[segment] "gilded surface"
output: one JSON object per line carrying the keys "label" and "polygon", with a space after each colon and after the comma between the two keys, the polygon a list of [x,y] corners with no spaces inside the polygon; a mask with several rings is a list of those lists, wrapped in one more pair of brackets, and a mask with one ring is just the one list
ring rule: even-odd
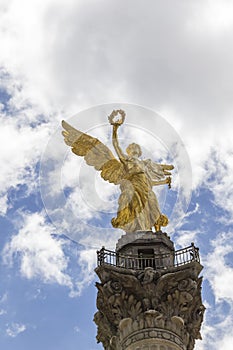
{"label": "gilded surface", "polygon": [[87,164],[94,167],[97,170],[101,172],[101,177],[105,180],[120,186],[121,193],[118,202],[118,209],[117,216],[111,220],[113,227],[122,229],[127,232],[134,232],[139,230],[148,231],[154,227],[158,231],[160,227],[168,225],[168,218],[160,212],[158,201],[153,190],[153,186],[168,184],[169,188],[171,183],[170,170],[174,169],[172,165],[158,164],[149,159],[141,160],[141,149],[139,145],[135,143],[130,144],[126,149],[126,153],[121,150],[118,139],[118,128],[123,124],[125,117],[125,112],[121,110],[117,110],[112,112],[109,117],[109,121],[113,128],[112,133],[112,141],[118,160],[113,154],[110,149],[97,139],[74,128],[64,121],[62,121],[62,125],[65,130],[62,132],[66,144],[72,148],[72,152],[79,156],[83,156]]}

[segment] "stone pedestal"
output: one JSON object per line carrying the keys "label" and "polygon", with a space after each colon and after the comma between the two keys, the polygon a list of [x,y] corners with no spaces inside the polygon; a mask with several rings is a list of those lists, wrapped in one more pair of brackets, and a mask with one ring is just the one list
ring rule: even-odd
{"label": "stone pedestal", "polygon": [[98,311],[95,315],[94,319],[98,327],[97,341],[102,343],[105,350],[192,350],[196,339],[201,339],[200,331],[204,310],[201,298],[201,283],[203,279],[198,276],[202,268],[199,262],[198,250],[192,245],[182,251],[175,252],[173,244],[165,233],[139,232],[125,235],[117,242],[116,252],[111,252],[103,249],[98,253],[99,263],[96,272],[101,282],[96,284],[98,290],[97,303]]}

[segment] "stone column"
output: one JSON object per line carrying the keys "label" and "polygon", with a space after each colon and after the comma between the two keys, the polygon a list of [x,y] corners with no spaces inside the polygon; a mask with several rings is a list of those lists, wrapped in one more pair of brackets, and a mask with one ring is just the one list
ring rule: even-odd
{"label": "stone column", "polygon": [[149,310],[145,316],[145,321],[141,326],[133,325],[132,319],[128,318],[121,321],[119,325],[120,335],[120,349],[129,350],[182,350],[186,349],[185,345],[180,337],[178,337],[176,333],[164,329],[164,322],[161,322],[160,327],[157,322],[157,328],[153,327],[156,322],[154,322],[153,318],[156,317],[157,312],[153,310]]}
{"label": "stone column", "polygon": [[[96,284],[98,290],[97,303],[98,311],[95,315],[94,319],[98,327],[97,341],[102,343],[105,350],[190,350],[194,349],[195,339],[201,339],[200,330],[205,307],[202,305],[201,294],[202,277],[198,277],[202,267],[196,258],[176,267],[168,258],[168,265],[157,267],[156,263],[152,266],[138,265],[136,255],[130,255],[129,260],[134,261],[137,269],[127,268],[133,264],[126,261],[130,251],[135,254],[135,249],[146,252],[146,247],[162,252],[164,258],[164,251],[174,259],[174,250],[168,237],[151,233],[147,234],[143,233],[140,237],[133,241],[117,245],[115,267],[106,261],[96,268],[96,272],[102,282]],[[155,255],[155,260],[159,257]],[[121,265],[124,260],[125,265]]]}

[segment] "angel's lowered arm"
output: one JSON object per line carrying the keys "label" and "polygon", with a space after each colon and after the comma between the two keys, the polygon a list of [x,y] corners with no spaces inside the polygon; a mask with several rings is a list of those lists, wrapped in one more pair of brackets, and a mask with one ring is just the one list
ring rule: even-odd
{"label": "angel's lowered arm", "polygon": [[152,181],[152,186],[162,185],[164,184],[168,184],[168,187],[171,188],[171,178],[170,176],[166,178],[166,179],[158,181]]}

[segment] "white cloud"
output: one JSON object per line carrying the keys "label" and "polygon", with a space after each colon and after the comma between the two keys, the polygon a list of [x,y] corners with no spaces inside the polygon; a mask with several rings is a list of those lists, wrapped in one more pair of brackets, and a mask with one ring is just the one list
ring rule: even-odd
{"label": "white cloud", "polygon": [[[220,112],[225,125],[231,101],[229,93],[232,87],[232,65],[231,32],[224,32],[225,36],[214,35],[212,41],[205,26],[210,18],[213,23],[219,22],[226,24],[231,18],[229,1],[212,0],[205,3],[197,1],[186,4],[179,1],[173,1],[173,7],[167,7],[167,3],[150,1],[146,4],[134,3],[130,0],[126,1],[120,7],[117,1],[101,1],[101,6],[95,1],[82,2],[48,0],[42,4],[37,1],[22,0],[20,7],[17,1],[6,2],[1,22],[2,61],[13,75],[20,76],[24,84],[24,93],[33,101],[37,100],[47,110],[62,108],[70,113],[74,113],[86,106],[113,101],[127,101],[147,105],[160,110],[167,109],[174,111],[175,118],[182,119],[182,128],[188,139],[191,133],[197,135],[210,135],[218,120]],[[133,4],[133,12],[126,11]],[[217,28],[217,35],[221,29],[220,24]],[[113,25],[115,20],[119,25]]]}
{"label": "white cloud", "polygon": [[226,0],[207,0],[202,5],[202,12],[198,15],[196,12],[192,22],[187,24],[191,27],[195,27],[195,29],[200,31],[200,33],[206,32],[210,35],[214,36],[219,35],[226,35],[227,31],[233,28],[233,4]]}
{"label": "white cloud", "polygon": [[195,242],[195,238],[200,234],[200,231],[198,230],[180,230],[179,228],[177,237],[176,241],[176,245],[177,243],[180,247],[184,247],[191,246],[189,245],[193,242]]}
{"label": "white cloud", "polygon": [[0,309],[0,316],[1,316],[7,313],[6,310],[2,309]]}
{"label": "white cloud", "polygon": [[6,334],[10,337],[14,338],[18,336],[19,334],[25,332],[27,328],[26,329],[26,325],[18,323],[12,323],[12,324],[8,326],[6,330]]}
{"label": "white cloud", "polygon": [[69,288],[69,295],[72,297],[80,296],[82,292],[94,279],[94,269],[96,265],[96,249],[84,249],[79,251],[75,271],[78,267],[78,272],[71,275],[69,268],[69,256],[64,253],[65,244],[70,244],[62,239],[52,237],[51,234],[55,233],[55,227],[45,222],[44,214],[34,213],[32,214],[22,214],[22,226],[19,230],[18,234],[13,236],[10,241],[5,246],[3,252],[3,262],[11,267],[17,261],[19,261],[20,271],[22,276],[31,279],[39,278],[43,283],[55,283]]}
{"label": "white cloud", "polygon": [[233,295],[231,286],[233,282],[233,269],[231,265],[228,265],[226,258],[228,254],[233,253],[232,243],[232,232],[224,232],[217,235],[217,237],[211,241],[212,245],[212,251],[202,258],[205,269],[204,275],[211,287],[214,297],[214,303],[209,304],[206,302],[203,303],[207,306],[202,332],[203,342],[197,342],[197,350],[203,350],[210,347],[215,350],[219,349],[219,347],[229,350],[232,348],[232,335],[233,319],[232,315],[233,305]]}
{"label": "white cloud", "polygon": [[8,208],[12,206],[12,203],[8,199],[8,190],[14,188],[16,189],[18,185],[26,185],[28,194],[29,193],[36,190],[37,184],[37,179],[38,175],[36,171],[35,167],[40,158],[40,155],[49,134],[49,129],[46,125],[42,126],[32,127],[28,125],[16,118],[13,118],[8,115],[0,114],[1,129],[0,130],[0,163],[2,163],[0,177],[0,212],[2,215],[6,214]]}
{"label": "white cloud", "polygon": [[221,340],[218,340],[215,346],[215,348],[216,350],[220,348],[220,347],[224,349],[225,350],[231,350],[232,348],[233,340],[233,336],[230,332],[232,332],[232,328],[227,329],[229,330],[229,333],[225,333]]}
{"label": "white cloud", "polygon": [[217,350],[222,347],[225,350],[232,350],[232,332],[233,320],[231,314],[229,315],[224,314],[220,314],[215,310],[213,310],[213,317],[217,318],[217,317],[221,316],[224,321],[214,323],[213,321],[211,326],[209,322],[207,323],[205,320],[201,332],[203,340],[201,341],[197,341],[197,345],[196,345],[195,349],[200,350],[210,349]]}
{"label": "white cloud", "polygon": [[82,293],[83,289],[87,287],[94,280],[95,276],[94,269],[96,266],[96,250],[94,249],[85,249],[81,251],[80,250],[78,258],[79,274],[78,279],[75,284],[75,288],[71,291],[70,296],[73,297],[80,295]]}
{"label": "white cloud", "polygon": [[228,233],[222,233],[217,236],[212,242],[213,249],[203,260],[205,268],[205,274],[213,290],[217,302],[223,300],[227,300],[233,304],[233,292],[232,288],[233,280],[233,267],[228,265],[226,261],[226,254],[233,253],[232,240],[233,236],[232,231]]}
{"label": "white cloud", "polygon": [[8,201],[7,194],[6,194],[0,197],[0,215],[4,215],[3,216],[6,214],[8,206],[8,202],[7,204]]}
{"label": "white cloud", "polygon": [[75,326],[74,329],[75,332],[78,333],[80,332],[80,328],[77,326]]}
{"label": "white cloud", "polygon": [[211,326],[206,322],[206,318],[205,317],[201,328],[201,332],[202,340],[197,340],[195,343],[195,350],[205,350],[209,348],[207,347],[211,344],[212,347],[214,345],[214,341],[212,338],[215,332],[216,332],[215,327]]}
{"label": "white cloud", "polygon": [[233,199],[233,183],[231,175],[233,171],[233,165],[232,158],[233,154],[232,149],[226,149],[223,144],[219,145],[217,150],[213,152],[206,165],[206,171],[207,175],[204,181],[205,186],[212,191],[214,197],[214,201],[216,205],[217,205],[228,213],[225,217],[225,219],[222,217],[216,218],[219,222],[223,222],[225,220],[225,224],[229,224],[233,222],[233,209],[232,205]]}
{"label": "white cloud", "polygon": [[6,291],[0,299],[0,304],[5,303],[8,299],[8,294]]}
{"label": "white cloud", "polygon": [[[118,3],[102,1],[101,11],[95,0],[88,3],[71,1],[67,2],[50,0],[42,4],[37,1],[23,0],[19,7],[17,1],[4,1],[0,33],[3,50],[2,64],[18,84],[18,89],[8,78],[6,85],[9,91],[14,95],[11,102],[12,107],[22,108],[22,101],[31,103],[46,114],[63,109],[62,115],[79,110],[83,107],[111,100],[133,101],[137,103],[148,105],[162,112],[167,119],[178,128],[192,159],[193,171],[193,185],[195,189],[206,177],[204,165],[210,157],[212,147],[229,138],[224,146],[223,153],[231,148],[232,102],[231,98],[232,84],[232,51],[229,44],[230,36],[222,37],[215,36],[214,41],[210,41],[209,32],[203,29],[201,33],[197,29],[200,23],[208,25],[207,12],[214,23],[221,23],[215,28],[221,32],[224,23],[231,23],[230,6],[228,2],[214,0],[205,4],[201,2],[191,3],[189,7],[178,1],[173,5],[175,13],[167,11],[167,6],[161,2],[150,2],[146,5],[134,4],[134,11],[130,14],[125,10],[132,1],[127,1],[119,8]],[[29,162],[35,161],[35,154],[26,147],[24,139],[29,135],[28,146],[32,136],[45,141],[46,133],[44,126],[36,133],[26,128],[24,138],[20,137],[11,128],[10,132],[16,137],[16,145],[22,144],[19,149],[21,154],[27,154]],[[12,169],[12,173],[26,175],[24,170],[25,162],[18,155],[13,165],[12,151],[6,154],[11,161],[7,168]],[[33,119],[32,111],[28,108],[25,112],[28,120]],[[221,114],[221,132],[218,132],[219,120]],[[113,17],[120,25],[112,26]],[[227,31],[232,30],[231,25],[228,25]],[[166,21],[162,20],[166,13]]]}
{"label": "white cloud", "polygon": [[[176,244],[177,244],[181,247],[189,246],[192,242],[194,242],[197,236],[201,233],[199,228],[197,229],[191,229],[193,230],[187,229],[186,230],[179,228],[182,226],[188,223],[191,219],[192,215],[193,215],[199,212],[200,208],[199,204],[197,203],[196,202],[194,209],[187,212],[183,214],[183,218],[177,226],[175,231],[176,233]],[[169,226],[173,227],[173,222],[171,222]],[[177,215],[182,216],[182,211],[181,213]]]}
{"label": "white cloud", "polygon": [[3,253],[4,263],[13,264],[13,258],[19,255],[20,263],[20,269],[22,276],[23,276],[29,279],[34,278],[39,278],[46,283],[57,283],[72,288],[72,283],[71,278],[65,271],[68,265],[68,259],[64,254],[62,248],[62,241],[52,238],[51,234],[54,233],[54,226],[45,223],[45,217],[41,214],[35,213],[33,214],[24,214],[23,219],[23,225],[17,235],[13,236],[10,242],[6,244]]}

